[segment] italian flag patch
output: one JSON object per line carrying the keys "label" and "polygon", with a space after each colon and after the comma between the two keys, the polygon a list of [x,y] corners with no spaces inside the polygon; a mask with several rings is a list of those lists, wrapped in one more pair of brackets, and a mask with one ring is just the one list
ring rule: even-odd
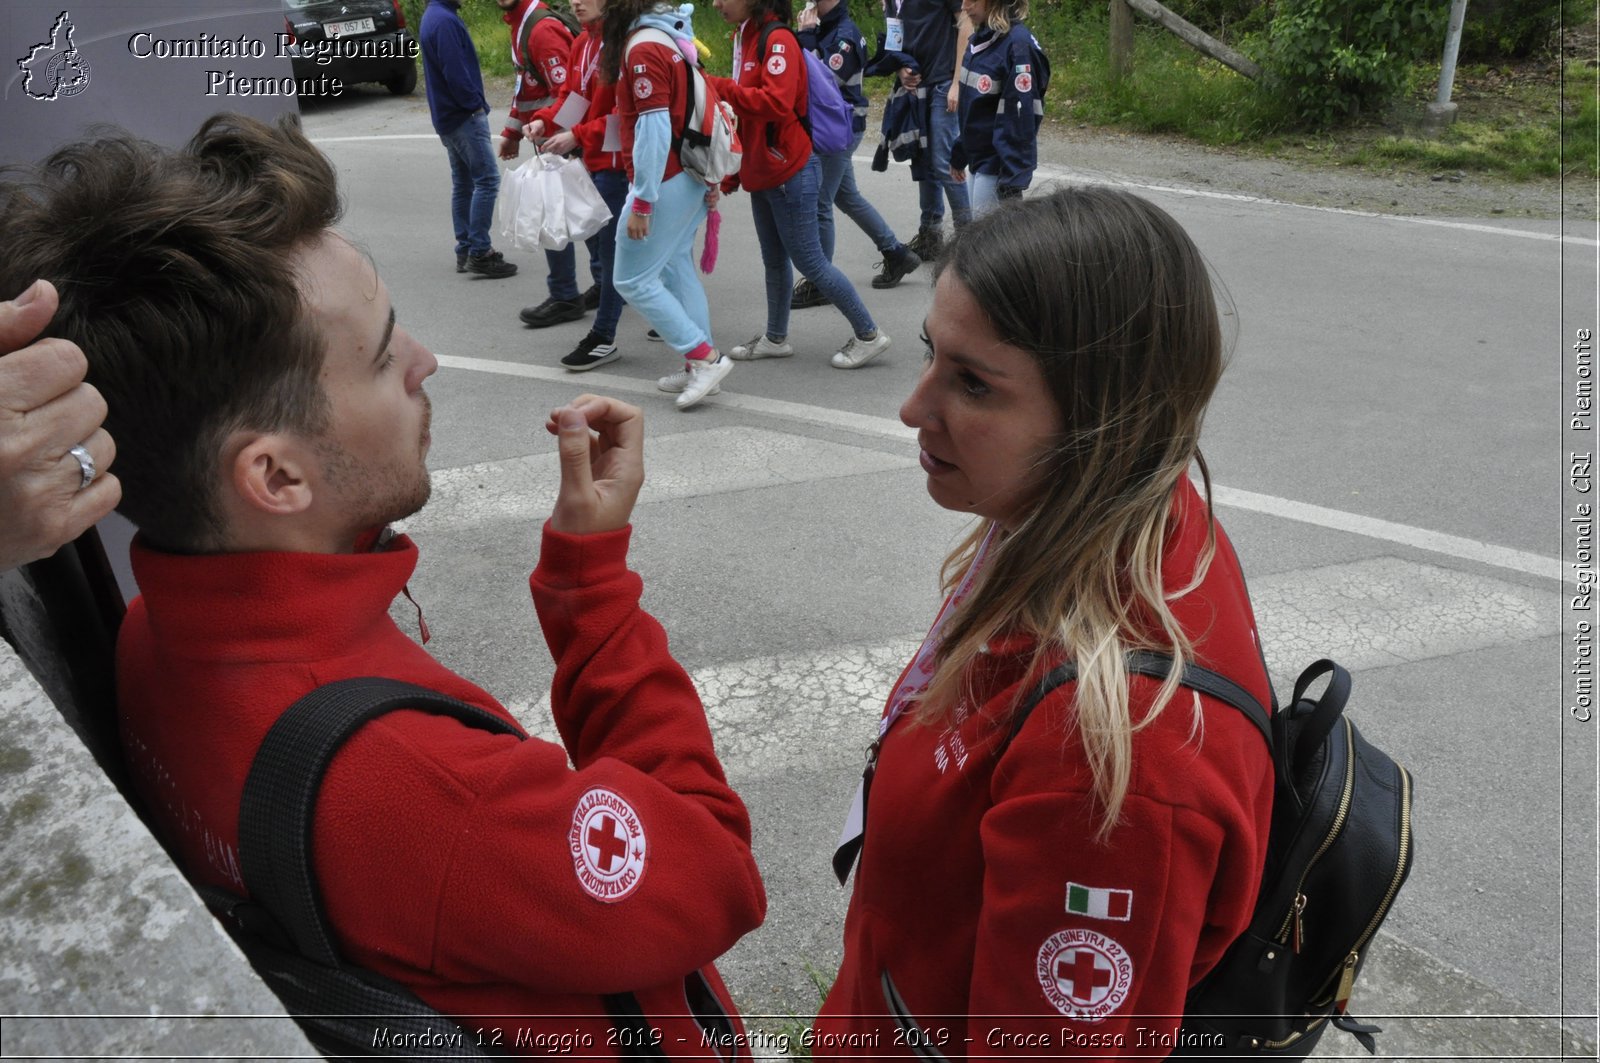
{"label": "italian flag patch", "polygon": [[1066,912],[1100,919],[1128,921],[1131,917],[1132,890],[1091,887],[1069,882],[1066,891]]}

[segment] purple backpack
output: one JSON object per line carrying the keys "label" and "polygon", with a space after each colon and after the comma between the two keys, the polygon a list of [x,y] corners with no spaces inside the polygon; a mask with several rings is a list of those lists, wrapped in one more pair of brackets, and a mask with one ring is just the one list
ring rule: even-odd
{"label": "purple backpack", "polygon": [[[807,74],[807,110],[798,117],[810,137],[815,151],[824,154],[832,154],[848,150],[853,138],[853,114],[832,71],[814,52],[799,46],[796,38],[796,47],[804,54]],[[769,22],[762,30],[758,43],[758,60],[764,60],[767,52],[767,41],[773,29],[791,29],[781,22]]]}

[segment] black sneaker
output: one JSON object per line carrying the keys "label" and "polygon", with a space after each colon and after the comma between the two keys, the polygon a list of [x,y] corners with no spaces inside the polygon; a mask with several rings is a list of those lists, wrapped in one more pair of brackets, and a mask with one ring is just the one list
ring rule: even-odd
{"label": "black sneaker", "polygon": [[903,277],[919,268],[922,263],[921,257],[907,245],[901,244],[885,253],[880,272],[872,279],[871,286],[875,289],[887,289],[897,286]]}
{"label": "black sneaker", "polygon": [[458,252],[456,255],[456,272],[461,273],[467,272],[468,255],[464,252]]}
{"label": "black sneaker", "polygon": [[937,226],[920,228],[918,233],[907,245],[921,260],[930,261],[937,259],[943,248],[943,239],[941,229]]}
{"label": "black sneaker", "polygon": [[664,342],[663,338],[657,330],[652,327],[646,334],[646,340],[653,342]]}
{"label": "black sneaker", "polygon": [[802,279],[793,290],[791,300],[791,309],[800,309],[826,305],[830,301],[810,279]]}
{"label": "black sneaker", "polygon": [[581,298],[581,304],[585,310],[594,310],[598,308],[601,300],[601,285],[595,284],[585,291]]}
{"label": "black sneaker", "polygon": [[589,332],[578,344],[573,351],[563,358],[560,364],[569,371],[583,372],[611,362],[620,358],[620,353],[614,342],[604,341],[593,332]]}
{"label": "black sneaker", "polygon": [[504,259],[500,252],[491,250],[482,254],[471,254],[467,255],[466,271],[491,279],[509,278],[517,273],[518,266]]}
{"label": "black sneaker", "polygon": [[527,325],[534,328],[543,328],[566,322],[582,319],[586,314],[581,302],[575,301],[558,300],[553,297],[536,306],[523,308],[518,316]]}

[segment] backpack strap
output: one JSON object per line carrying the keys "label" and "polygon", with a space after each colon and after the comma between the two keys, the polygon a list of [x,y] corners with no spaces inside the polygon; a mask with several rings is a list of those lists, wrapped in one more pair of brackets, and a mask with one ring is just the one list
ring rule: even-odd
{"label": "backpack strap", "polygon": [[492,732],[526,737],[518,727],[487,710],[410,683],[376,676],[336,681],[314,689],[290,706],[274,723],[255,755],[242,793],[239,822],[239,856],[242,875],[251,898],[272,913],[301,954],[331,967],[343,966],[331,936],[311,867],[311,827],[316,801],[326,771],[335,753],[355,731],[375,718],[403,708],[456,718],[465,725]]}
{"label": "backpack strap", "polygon": [[519,27],[519,41],[524,62],[527,62],[531,51],[531,43],[534,30],[537,24],[547,18],[556,17],[574,38],[581,32],[581,27],[573,16],[567,12],[555,8],[542,0],[536,0],[535,4],[528,9]]}
{"label": "backpack strap", "polygon": [[[801,105],[804,109],[795,111],[796,116],[809,138],[812,134],[809,112],[809,72],[806,68],[804,56],[807,50],[800,45],[797,35],[789,24],[776,20],[765,23],[760,32],[757,45],[757,63],[764,62],[767,51],[768,39],[775,30],[782,29],[788,31],[795,40],[796,48],[796,61],[800,66],[802,75],[806,80],[806,90],[800,94]],[[770,146],[776,146],[776,123],[769,123],[767,127],[767,139]],[[734,75],[736,81],[739,72],[735,70]]]}
{"label": "backpack strap", "polygon": [[[1273,731],[1269,714],[1250,692],[1227,677],[1193,663],[1185,663],[1179,678],[1179,684],[1232,706],[1250,720],[1266,741],[1270,757],[1274,749]],[[1032,712],[1045,697],[1058,687],[1077,680],[1078,670],[1075,662],[1065,662],[1048,673],[1036,686],[1022,707],[1014,714],[1010,731],[997,753],[1003,753],[1020,732]],[[1165,680],[1172,670],[1173,657],[1141,649],[1127,654],[1126,665],[1129,672]],[[1302,690],[1297,688],[1297,701]]]}
{"label": "backpack strap", "polygon": [[[679,157],[685,136],[690,129],[698,129],[699,117],[705,114],[705,102],[702,95],[703,83],[697,82],[691,62],[684,56],[685,106],[683,126],[680,130],[671,133],[669,148],[670,157]],[[648,42],[660,44],[682,55],[675,39],[665,31],[653,26],[645,26],[636,30],[627,38],[624,54],[624,67],[628,56],[644,35],[649,34]],[[669,129],[671,115],[669,106]]]}

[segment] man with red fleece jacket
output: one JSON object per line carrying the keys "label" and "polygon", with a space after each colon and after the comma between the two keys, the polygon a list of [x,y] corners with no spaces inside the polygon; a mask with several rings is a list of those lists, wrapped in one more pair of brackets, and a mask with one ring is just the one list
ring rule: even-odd
{"label": "man with red fleece jacket", "polygon": [[[66,148],[49,162],[55,177],[10,196],[0,232],[13,254],[0,273],[9,295],[20,277],[48,277],[63,294],[54,329],[89,353],[90,377],[106,396],[125,492],[120,509],[139,526],[132,561],[143,595],[130,605],[117,646],[119,720],[129,774],[155,825],[194,882],[243,892],[238,853],[240,792],[262,738],[286,707],[319,685],[354,676],[383,676],[425,685],[515,722],[492,696],[435,660],[388,615],[418,561],[415,543],[385,526],[421,508],[429,494],[430,404],[422,386],[438,362],[404,330],[374,265],[332,227],[340,213],[334,170],[289,117],[276,129],[240,116],[219,115],[176,153],[122,135]],[[583,1056],[633,1055],[641,1046],[618,1042],[607,1005],[629,996],[669,1056],[729,1058],[740,1025],[712,961],[762,921],[765,903],[744,806],[726,783],[694,685],[668,653],[664,632],[639,606],[641,580],[626,567],[630,515],[643,478],[641,413],[617,401],[586,395],[554,413],[547,428],[560,438],[562,484],[529,586],[556,667],[550,701],[563,744],[478,730],[418,711],[395,711],[357,731],[331,762],[315,811],[312,842],[316,877],[338,948],[348,961],[393,979],[475,1031],[485,1046],[537,1045],[567,1035]]]}

